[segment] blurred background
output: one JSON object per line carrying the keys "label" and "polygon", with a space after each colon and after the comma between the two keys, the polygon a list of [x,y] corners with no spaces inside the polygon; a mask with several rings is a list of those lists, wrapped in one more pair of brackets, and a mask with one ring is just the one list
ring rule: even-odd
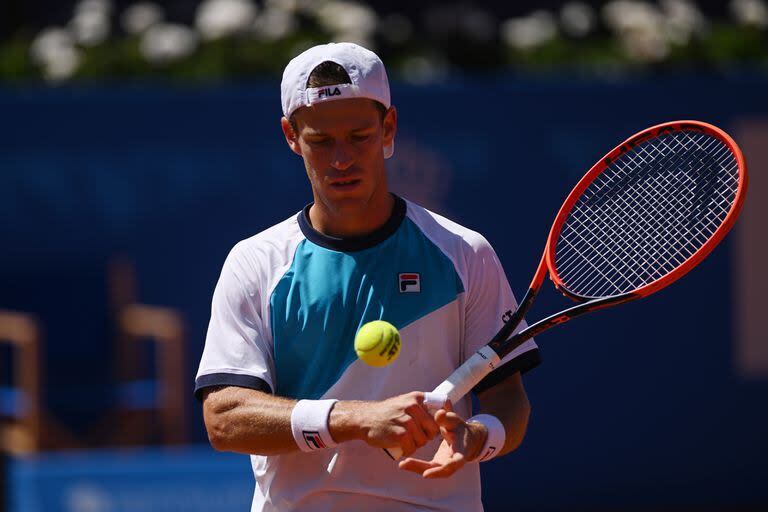
{"label": "blurred background", "polygon": [[[0,11],[0,413],[0,511],[80,512],[249,510],[253,483],[248,457],[211,451],[192,389],[208,320],[211,294],[227,252],[237,242],[293,214],[312,199],[300,160],[285,147],[280,127],[279,75],[289,59],[307,47],[329,41],[355,41],[377,51],[388,67],[400,122],[396,155],[387,165],[395,191],[485,234],[498,251],[513,289],[521,294],[539,257],[554,213],[573,184],[601,156],[625,138],[652,124],[677,119],[701,119],[725,128],[743,148],[751,170],[749,197],[737,227],[707,261],[676,285],[647,300],[579,320],[539,339],[545,362],[524,378],[534,410],[525,444],[514,454],[483,465],[486,510],[768,511],[768,338],[763,329],[768,252],[764,226],[768,218],[768,100],[768,7],[763,0],[436,2],[321,0],[115,0],[1,0]],[[543,293],[537,312],[561,305],[554,293]]]}

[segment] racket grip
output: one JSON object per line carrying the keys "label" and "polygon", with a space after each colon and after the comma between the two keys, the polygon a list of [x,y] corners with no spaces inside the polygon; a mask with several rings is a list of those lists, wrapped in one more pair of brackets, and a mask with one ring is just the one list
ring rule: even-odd
{"label": "racket grip", "polygon": [[[500,359],[494,350],[486,345],[477,352],[458,368],[444,381],[431,392],[425,392],[424,403],[431,412],[442,408],[449,399],[453,403],[465,395],[486,376],[498,366]],[[398,446],[385,449],[386,453],[395,461],[399,460],[403,454],[402,449]]]}

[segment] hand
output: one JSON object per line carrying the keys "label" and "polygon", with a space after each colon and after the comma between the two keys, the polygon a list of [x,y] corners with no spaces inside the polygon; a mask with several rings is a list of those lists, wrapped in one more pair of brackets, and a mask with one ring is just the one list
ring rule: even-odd
{"label": "hand", "polygon": [[398,463],[401,469],[421,474],[425,478],[445,478],[453,474],[461,468],[468,462],[475,459],[479,455],[487,437],[487,430],[484,425],[477,423],[468,423],[453,411],[452,405],[449,400],[443,409],[438,410],[435,415],[435,420],[439,427],[443,440],[431,461],[412,458],[407,458]]}
{"label": "hand", "polygon": [[338,443],[351,438],[363,440],[369,445],[379,448],[388,448],[399,446],[405,455],[409,455],[437,436],[440,430],[435,420],[423,404],[424,392],[412,392],[376,402],[338,402],[330,414],[329,426],[332,435]]}

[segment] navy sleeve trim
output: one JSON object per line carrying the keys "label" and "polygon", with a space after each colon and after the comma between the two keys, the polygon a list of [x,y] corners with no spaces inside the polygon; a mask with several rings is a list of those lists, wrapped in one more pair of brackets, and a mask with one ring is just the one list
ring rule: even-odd
{"label": "navy sleeve trim", "polygon": [[238,374],[222,373],[215,373],[211,374],[203,375],[196,379],[194,395],[198,400],[202,400],[202,389],[215,386],[235,386],[253,389],[271,394],[273,393],[269,384],[264,380],[254,376]]}
{"label": "navy sleeve trim", "polygon": [[543,361],[538,348],[525,352],[496,370],[492,372],[473,388],[473,393],[478,394],[502,382],[512,375],[518,372],[523,374],[539,365]]}

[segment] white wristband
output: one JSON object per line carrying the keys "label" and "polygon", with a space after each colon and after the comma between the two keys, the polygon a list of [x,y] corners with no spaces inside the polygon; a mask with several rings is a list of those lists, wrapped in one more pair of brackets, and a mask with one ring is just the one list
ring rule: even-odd
{"label": "white wristband", "polygon": [[294,439],[300,450],[304,452],[309,452],[338,446],[329,433],[328,422],[330,412],[337,400],[332,399],[324,400],[299,400],[293,409],[291,415],[291,426]]}
{"label": "white wristband", "polygon": [[479,462],[487,461],[493,458],[500,453],[504,445],[506,437],[506,432],[502,423],[499,419],[494,416],[487,414],[479,414],[468,419],[467,422],[475,422],[483,424],[487,429],[488,434],[479,456],[475,460]]}

